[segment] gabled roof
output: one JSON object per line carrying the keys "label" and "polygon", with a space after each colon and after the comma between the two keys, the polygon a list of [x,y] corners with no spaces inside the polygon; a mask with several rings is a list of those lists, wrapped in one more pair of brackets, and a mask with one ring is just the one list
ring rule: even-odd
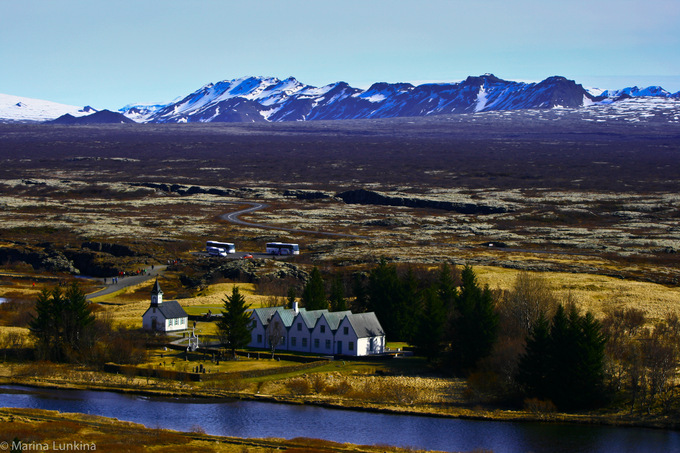
{"label": "gabled roof", "polygon": [[374,312],[370,312],[368,313],[360,313],[347,315],[347,318],[355,332],[358,338],[362,338],[378,336],[384,336],[385,334]]}
{"label": "gabled roof", "polygon": [[347,316],[352,315],[352,312],[348,310],[349,311],[331,312],[324,314],[324,319],[325,317],[327,323],[332,331],[336,331],[338,329],[339,325],[343,319]]}
{"label": "gabled roof", "polygon": [[155,307],[150,307],[146,310],[145,314],[153,308],[157,309],[159,313],[163,315],[167,319],[185,318],[189,316],[187,314],[181,306],[178,301],[174,300],[171,301],[165,301],[161,304]]}
{"label": "gabled roof", "polygon": [[289,328],[292,324],[296,315],[295,311],[292,309],[286,309],[282,307],[278,307],[276,311],[279,315],[285,327]]}
{"label": "gabled roof", "polygon": [[272,315],[279,309],[282,307],[265,307],[263,308],[259,308],[253,309],[253,315],[257,317],[261,324],[265,326],[267,325]]}
{"label": "gabled roof", "polygon": [[282,307],[253,308],[253,312],[263,326],[267,326],[274,314],[278,313],[281,320],[286,328],[290,328],[298,315],[310,330],[315,327],[321,317],[325,319],[331,331],[335,332],[343,320],[347,318],[358,338],[372,337],[377,336],[385,336],[384,332],[374,312],[354,314],[350,311],[330,312],[326,309],[308,311],[304,308],[300,308],[297,314],[294,309],[287,309]]}
{"label": "gabled roof", "polygon": [[320,318],[328,313],[327,309],[307,311],[306,309],[302,308],[299,315],[304,321],[307,328],[312,329],[316,324]]}

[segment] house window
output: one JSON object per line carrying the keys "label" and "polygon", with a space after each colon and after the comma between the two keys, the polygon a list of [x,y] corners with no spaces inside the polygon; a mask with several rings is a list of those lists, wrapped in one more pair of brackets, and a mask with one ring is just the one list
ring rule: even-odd
{"label": "house window", "polygon": [[354,349],[354,342],[352,341],[351,340],[348,344],[348,349],[351,351],[355,350]]}
{"label": "house window", "polygon": [[320,331],[321,333],[325,333],[325,325],[321,325],[320,327]]}
{"label": "house window", "polygon": [[348,335],[349,331],[348,327],[344,327],[343,331],[344,335]]}
{"label": "house window", "polygon": [[297,330],[300,331],[302,330],[302,325],[303,324],[299,323],[297,325]]}
{"label": "house window", "polygon": [[302,338],[302,346],[305,347],[307,346],[307,338]]}
{"label": "house window", "polygon": [[331,347],[331,341],[330,339],[326,339],[325,342],[326,349],[330,349]]}
{"label": "house window", "polygon": [[292,337],[291,340],[291,344],[292,346],[296,346],[296,341],[297,337]]}
{"label": "house window", "polygon": [[314,347],[317,348],[319,347],[319,339],[317,338],[318,339],[314,339]]}
{"label": "house window", "polygon": [[262,336],[263,335],[259,334],[257,336],[257,341],[258,345],[260,343],[262,343]]}
{"label": "house window", "polygon": [[257,323],[256,320],[253,320],[252,323],[252,328],[256,328]]}

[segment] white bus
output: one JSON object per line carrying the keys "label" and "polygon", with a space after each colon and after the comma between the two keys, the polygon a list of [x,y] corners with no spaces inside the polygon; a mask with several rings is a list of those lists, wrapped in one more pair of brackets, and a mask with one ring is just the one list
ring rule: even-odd
{"label": "white bus", "polygon": [[227,254],[231,254],[236,252],[234,243],[232,243],[213,241],[206,241],[206,250],[209,254],[211,252],[210,248],[216,248],[223,249]]}
{"label": "white bus", "polygon": [[214,256],[220,256],[225,257],[227,256],[227,252],[224,248],[216,247],[208,246],[210,247],[206,247],[206,249],[209,255]]}
{"label": "white bus", "polygon": [[266,253],[274,255],[299,255],[299,248],[298,244],[290,243],[273,242],[266,244]]}

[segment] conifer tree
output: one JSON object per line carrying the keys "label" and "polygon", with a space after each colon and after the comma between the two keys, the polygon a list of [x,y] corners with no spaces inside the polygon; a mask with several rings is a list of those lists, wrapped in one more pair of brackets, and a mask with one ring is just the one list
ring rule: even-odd
{"label": "conifer tree", "polygon": [[465,266],[461,273],[462,285],[454,303],[455,309],[451,325],[451,352],[450,356],[452,369],[455,373],[462,373],[470,371],[483,358],[490,354],[498,335],[499,317],[495,310],[493,297],[488,287],[480,288],[475,274],[471,266]]}
{"label": "conifer tree", "polygon": [[238,287],[234,285],[231,296],[227,296],[224,300],[224,310],[221,317],[217,323],[219,337],[223,345],[231,351],[233,357],[236,357],[236,349],[246,346],[251,340],[251,334],[252,326],[248,309],[250,306],[246,304],[245,298],[241,295]]}
{"label": "conifer tree", "polygon": [[415,330],[411,343],[415,346],[419,353],[426,357],[429,361],[433,361],[440,357],[443,345],[446,322],[446,311],[439,292],[434,286],[424,290],[422,294],[422,303],[421,308],[418,314]]}
{"label": "conifer tree", "polygon": [[29,323],[29,327],[36,340],[37,355],[50,360],[59,361],[77,360],[87,348],[91,346],[91,336],[86,334],[86,330],[93,325],[95,318],[92,314],[91,308],[77,282],[73,282],[64,293],[60,287],[54,288],[51,292],[45,289],[39,294],[36,303],[36,314]]}
{"label": "conifer tree", "polygon": [[370,311],[374,311],[382,326],[387,337],[397,341],[402,340],[407,340],[407,338],[401,336],[401,331],[399,321],[399,312],[401,308],[401,303],[403,299],[401,295],[401,286],[396,267],[393,265],[389,265],[385,259],[381,258],[379,265],[370,272],[367,290]]}
{"label": "conifer tree", "polygon": [[457,295],[456,287],[451,267],[447,263],[443,263],[438,276],[437,283],[437,291],[444,308],[448,312],[453,310],[455,299]]}
{"label": "conifer tree", "polygon": [[330,306],[330,311],[335,312],[348,310],[347,303],[345,298],[344,285],[342,275],[337,274],[333,280],[331,286],[329,298]]}
{"label": "conifer tree", "polygon": [[584,316],[580,315],[573,304],[566,309],[559,304],[548,330],[542,316],[527,338],[526,352],[520,359],[517,380],[527,396],[548,399],[561,409],[577,409],[595,406],[604,400],[604,351],[606,344],[606,338],[598,321],[589,312]]}
{"label": "conifer tree", "polygon": [[328,308],[328,303],[326,298],[325,283],[318,268],[314,267],[310,274],[310,278],[304,288],[302,296],[302,303],[307,310],[319,310]]}
{"label": "conifer tree", "polygon": [[290,286],[288,290],[286,299],[287,301],[287,308],[292,309],[297,297],[297,292],[294,286]]}
{"label": "conifer tree", "polygon": [[549,397],[550,393],[549,388],[551,376],[550,325],[543,313],[540,313],[529,333],[527,338],[525,351],[520,357],[518,367],[518,380],[523,387],[524,391],[534,397],[544,399]]}

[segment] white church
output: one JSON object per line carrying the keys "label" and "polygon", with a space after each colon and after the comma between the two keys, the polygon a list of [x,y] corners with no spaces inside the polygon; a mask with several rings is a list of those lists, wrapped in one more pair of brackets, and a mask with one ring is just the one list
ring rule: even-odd
{"label": "white church", "polygon": [[188,329],[188,316],[177,300],[167,301],[163,301],[163,293],[157,278],[151,292],[151,302],[149,307],[142,316],[142,324],[144,330],[163,332],[168,332],[179,331]]}

